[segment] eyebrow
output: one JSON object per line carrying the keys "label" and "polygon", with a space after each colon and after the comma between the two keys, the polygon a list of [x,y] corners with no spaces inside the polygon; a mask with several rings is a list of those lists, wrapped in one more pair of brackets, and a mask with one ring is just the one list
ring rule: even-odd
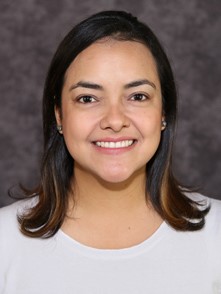
{"label": "eyebrow", "polygon": [[[79,82],[71,86],[69,90],[70,91],[79,87],[91,89],[97,90],[101,90],[105,89],[101,85],[85,81],[79,81]],[[133,81],[125,85],[124,86],[125,89],[129,89],[135,87],[136,87],[147,84],[148,85],[149,85],[155,89],[156,89],[156,85],[152,82],[147,79],[143,79],[139,80]]]}
{"label": "eyebrow", "polygon": [[83,81],[79,81],[79,82],[71,86],[69,90],[70,91],[79,87],[81,87],[91,89],[99,90],[103,90],[103,87],[100,85],[94,83]]}
{"label": "eyebrow", "polygon": [[152,82],[147,79],[141,79],[143,80],[139,80],[133,81],[129,83],[124,86],[126,90],[127,89],[129,89],[130,88],[139,86],[147,84],[148,85],[149,85],[155,89],[156,89],[156,85]]}

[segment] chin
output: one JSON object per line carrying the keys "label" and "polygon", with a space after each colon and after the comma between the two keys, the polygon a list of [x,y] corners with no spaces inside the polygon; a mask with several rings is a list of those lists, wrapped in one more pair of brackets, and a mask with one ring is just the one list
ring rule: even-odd
{"label": "chin", "polygon": [[134,172],[124,171],[123,173],[122,169],[120,172],[110,173],[105,173],[105,172],[101,175],[99,176],[100,180],[100,181],[112,184],[125,184],[129,183],[127,184],[132,183],[133,180],[137,177],[141,175],[142,172],[143,174],[143,170],[138,170]]}
{"label": "chin", "polygon": [[98,175],[97,177],[100,182],[115,183],[120,183],[126,181],[128,177],[116,175]]}
{"label": "chin", "polygon": [[115,176],[112,177],[102,178],[102,180],[108,183],[117,184],[123,183],[124,182],[128,180],[128,177],[113,177]]}

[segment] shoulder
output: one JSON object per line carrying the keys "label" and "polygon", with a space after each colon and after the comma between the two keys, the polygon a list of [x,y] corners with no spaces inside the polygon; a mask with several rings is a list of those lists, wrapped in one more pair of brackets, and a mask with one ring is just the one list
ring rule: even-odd
{"label": "shoulder", "polygon": [[18,201],[10,205],[0,208],[0,236],[1,242],[2,244],[2,240],[9,240],[19,236],[21,234],[19,229],[18,216],[23,213],[24,213],[33,206],[37,199],[35,198],[30,198],[32,199],[22,200]]}
{"label": "shoulder", "polygon": [[212,231],[210,232],[219,233],[220,240],[221,242],[221,200],[213,199],[214,198],[209,198],[208,201],[210,205],[210,209],[206,217],[206,225],[210,231],[211,229]]}
{"label": "shoulder", "polygon": [[197,193],[189,192],[191,193],[185,193],[185,195],[189,198],[194,201],[200,210],[204,210],[208,208],[208,212],[205,216],[205,225],[203,230],[204,232],[208,232],[208,233],[211,237],[213,232],[219,233],[218,234],[221,243],[221,200],[216,199]]}
{"label": "shoulder", "polygon": [[21,200],[0,209],[0,257],[2,268],[7,265],[12,261],[15,256],[19,256],[19,252],[26,242],[27,242],[28,238],[21,233],[19,225],[18,218],[19,214],[24,213],[28,209],[33,206],[37,199],[36,198],[32,198],[27,200]]}
{"label": "shoulder", "polygon": [[215,242],[215,243],[220,245],[221,247],[221,200],[216,199],[212,198],[196,193],[191,193],[191,194],[187,196],[189,197],[193,200],[199,203],[199,209],[204,209],[208,207],[210,209],[209,210],[205,217],[205,225],[202,231],[203,231],[204,235],[210,240],[216,241]]}
{"label": "shoulder", "polygon": [[210,209],[207,214],[205,218],[205,225],[201,233],[202,238],[201,239],[202,242],[198,245],[203,247],[203,241],[206,246],[207,250],[205,256],[205,258],[211,260],[211,264],[210,269],[212,274],[218,279],[221,275],[221,249],[220,251],[221,245],[221,201],[216,199],[210,198],[206,198],[206,199],[210,206]]}
{"label": "shoulder", "polygon": [[24,213],[29,209],[37,202],[37,198],[36,197],[34,198],[26,199],[14,202],[14,203],[4,207],[0,208],[0,225],[8,223],[11,224],[17,219],[17,215]]}
{"label": "shoulder", "polygon": [[207,218],[208,220],[208,218],[212,220],[212,219],[221,220],[221,200],[216,199],[209,197],[203,195],[198,193],[190,193],[190,195],[187,195],[193,200],[200,204],[198,205],[203,209],[207,207],[210,207],[209,214],[208,212]]}
{"label": "shoulder", "polygon": [[191,193],[185,193],[187,197],[199,204],[199,208],[204,209],[208,207],[210,207],[210,213],[207,215],[215,215],[221,217],[220,212],[221,214],[221,200],[216,199],[203,195],[199,193],[193,192],[189,192]]}

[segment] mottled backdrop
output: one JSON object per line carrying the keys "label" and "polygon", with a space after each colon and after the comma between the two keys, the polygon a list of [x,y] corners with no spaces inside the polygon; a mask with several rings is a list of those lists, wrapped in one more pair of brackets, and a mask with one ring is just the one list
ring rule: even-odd
{"label": "mottled backdrop", "polygon": [[215,0],[156,0],[106,0],[82,1],[72,0],[54,1],[40,0],[0,0],[0,78],[1,103],[0,112],[0,206],[6,205],[14,200],[7,197],[7,189],[20,182],[30,187],[37,183],[39,175],[39,160],[42,150],[41,102],[44,81],[49,63],[56,47],[66,33],[78,22],[91,14],[106,9],[123,9],[131,12],[150,25],[162,42],[170,58],[176,77],[179,93],[179,118],[174,155],[174,167],[180,180],[190,185],[198,186],[204,194],[221,199],[220,185],[221,181],[221,55],[220,35],[221,25],[221,0]]}

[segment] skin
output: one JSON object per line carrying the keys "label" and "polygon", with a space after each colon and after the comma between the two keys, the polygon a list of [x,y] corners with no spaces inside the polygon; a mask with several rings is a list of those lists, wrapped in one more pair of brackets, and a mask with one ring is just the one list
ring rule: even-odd
{"label": "skin", "polygon": [[75,179],[74,192],[75,206],[72,210],[73,198],[70,194],[70,202],[68,215],[62,227],[63,231],[73,238],[86,245],[98,248],[120,248],[129,247],[139,243],[152,235],[163,221],[145,199],[145,165],[154,155],[158,147],[163,129],[162,124],[163,117],[161,88],[155,62],[149,50],[141,43],[129,41],[119,41],[111,39],[105,39],[91,45],[79,54],[67,69],[62,94],[62,109],[54,109],[58,125],[62,125],[62,131],[68,150],[75,161],[74,170]]}

